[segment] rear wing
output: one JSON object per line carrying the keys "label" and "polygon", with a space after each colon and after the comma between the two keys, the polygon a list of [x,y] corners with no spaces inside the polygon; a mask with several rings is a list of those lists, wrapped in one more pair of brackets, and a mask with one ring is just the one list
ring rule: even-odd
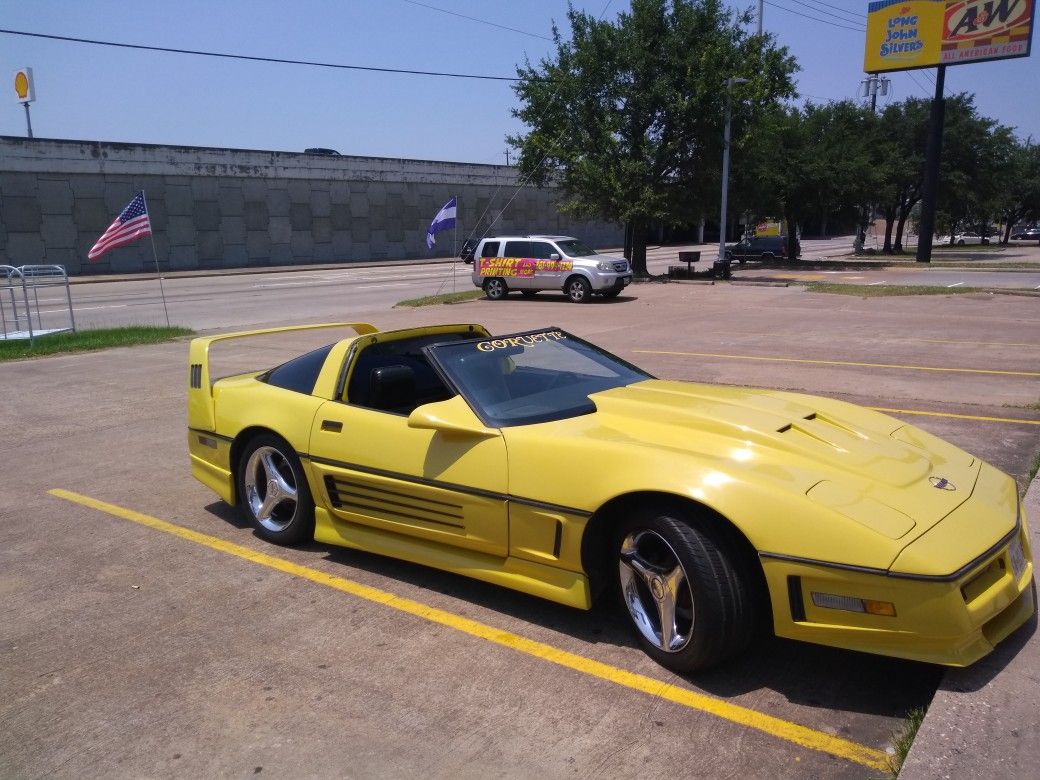
{"label": "rear wing", "polygon": [[373,325],[366,323],[348,323],[344,322],[280,327],[230,333],[192,339],[189,348],[189,365],[188,421],[191,428],[211,431],[215,430],[215,422],[209,359],[209,349],[212,344],[221,341],[287,332],[339,328],[351,328],[358,336],[379,332]]}

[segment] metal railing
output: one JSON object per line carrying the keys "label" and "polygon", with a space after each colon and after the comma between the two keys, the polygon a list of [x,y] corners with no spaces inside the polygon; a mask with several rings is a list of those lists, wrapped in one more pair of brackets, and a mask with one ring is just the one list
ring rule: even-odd
{"label": "metal railing", "polygon": [[[0,265],[0,337],[4,340],[29,340],[31,345],[37,337],[64,332],[76,332],[69,281],[64,267],[60,265],[27,265],[19,267]],[[53,304],[53,300],[46,299],[46,291],[64,287],[64,298],[68,308],[41,309],[40,290],[45,292],[44,304]],[[44,318],[45,313],[47,317],[46,325]]]}

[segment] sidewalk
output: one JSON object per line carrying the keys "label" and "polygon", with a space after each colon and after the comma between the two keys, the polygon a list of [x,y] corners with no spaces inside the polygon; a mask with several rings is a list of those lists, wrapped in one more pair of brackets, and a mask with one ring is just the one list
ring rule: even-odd
{"label": "sidewalk", "polygon": [[[941,778],[1034,778],[1040,775],[1040,636],[1035,615],[1031,622],[1012,635],[989,656],[968,669],[950,669],[945,674],[899,775],[902,780],[937,780]],[[1031,542],[1035,565],[1040,543],[1040,478],[1039,474],[1031,483],[1023,503],[1031,525]]]}

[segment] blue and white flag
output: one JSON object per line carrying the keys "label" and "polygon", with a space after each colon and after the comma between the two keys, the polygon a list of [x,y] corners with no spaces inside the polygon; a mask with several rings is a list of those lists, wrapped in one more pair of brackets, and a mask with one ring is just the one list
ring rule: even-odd
{"label": "blue and white flag", "polygon": [[427,232],[426,241],[428,248],[433,248],[435,241],[435,234],[444,230],[454,228],[456,224],[456,197],[452,197],[439,211],[434,218],[429,227]]}

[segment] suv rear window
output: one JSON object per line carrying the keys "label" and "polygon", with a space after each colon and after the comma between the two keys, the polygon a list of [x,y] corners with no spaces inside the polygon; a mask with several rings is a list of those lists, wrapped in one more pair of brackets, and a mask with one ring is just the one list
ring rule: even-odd
{"label": "suv rear window", "polygon": [[485,243],[481,251],[481,257],[494,257],[498,256],[499,242],[497,241],[484,242]]}

